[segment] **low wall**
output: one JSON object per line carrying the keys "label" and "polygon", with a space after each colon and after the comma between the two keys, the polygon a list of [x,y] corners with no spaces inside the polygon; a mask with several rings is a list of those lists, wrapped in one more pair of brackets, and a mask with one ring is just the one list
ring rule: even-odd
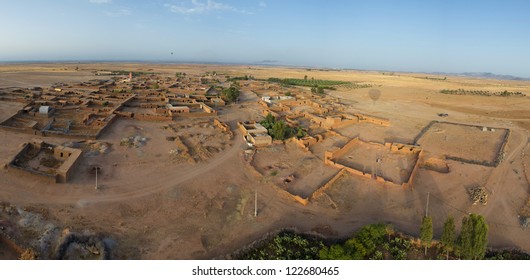
{"label": "low wall", "polygon": [[397,152],[407,154],[418,154],[413,169],[410,174],[408,179],[403,183],[401,185],[389,179],[369,173],[363,172],[359,170],[343,165],[333,160],[343,156],[360,141],[357,136],[341,148],[337,150],[333,151],[326,151],[324,155],[324,163],[339,169],[344,169],[353,174],[359,176],[372,179],[378,182],[392,184],[390,185],[398,186],[407,187],[411,186],[413,179],[415,178],[419,168],[418,163],[423,152],[421,148],[416,146],[408,145],[404,144],[386,143],[384,145],[385,148],[388,148],[389,152]]}
{"label": "low wall", "polygon": [[204,103],[198,103],[200,104],[200,108],[204,110],[206,113],[213,114],[217,115],[217,110],[214,109]]}
{"label": "low wall", "polygon": [[274,184],[271,184],[274,189],[279,193],[305,206],[309,204],[309,202],[310,202],[308,198],[303,198],[297,195],[294,195],[287,191],[279,187]]}
{"label": "low wall", "polygon": [[342,169],[326,183],[321,187],[314,192],[310,198],[310,201],[317,199],[319,197],[324,194],[324,192],[328,189],[339,179],[344,175],[346,171],[345,169]]}
{"label": "low wall", "polygon": [[377,181],[376,182],[389,184],[397,187],[402,185],[397,184],[393,181],[387,180],[383,177],[379,176],[375,176],[370,173],[365,173],[360,171],[338,163],[331,160],[325,162],[327,163],[327,164],[334,167],[339,169],[343,169],[349,172],[354,175],[370,179]]}
{"label": "low wall", "polygon": [[144,114],[139,114],[135,113],[133,116],[134,119],[144,121],[171,121],[173,117],[169,116],[156,115]]}
{"label": "low wall", "polygon": [[[496,158],[492,161],[482,161],[466,159],[454,156],[450,156],[446,155],[446,159],[470,164],[481,165],[488,167],[496,167],[504,160],[505,150],[508,141],[511,134],[511,130],[506,128],[493,127],[487,126],[489,129],[504,130],[505,132],[501,143],[498,147],[496,154]],[[433,125],[438,123],[443,124],[448,124],[453,125],[473,127],[481,130],[485,126],[449,122],[431,121],[428,125],[421,130],[414,140],[414,145],[417,145],[417,143],[423,136]]]}
{"label": "low wall", "polygon": [[[57,169],[57,182],[62,183],[66,183],[75,169],[79,164],[82,152],[81,150],[69,148],[65,148],[65,151],[67,151],[71,153],[67,160]],[[56,147],[57,148],[55,149],[60,148],[62,147]]]}
{"label": "low wall", "polygon": [[266,117],[269,114],[271,114],[273,117],[278,118],[281,116],[277,113],[267,109],[266,109],[262,111],[262,116]]}
{"label": "low wall", "polygon": [[299,139],[297,137],[293,137],[288,141],[292,141],[293,142],[303,149],[308,152],[310,152],[309,147],[319,142],[319,139],[316,138],[311,136],[306,136],[306,137]]}
{"label": "low wall", "polygon": [[387,119],[380,118],[372,116],[361,114],[354,114],[355,116],[359,118],[359,122],[366,122],[375,124],[383,126],[390,126],[390,121]]}
{"label": "low wall", "polygon": [[49,174],[38,172],[32,170],[28,170],[11,164],[7,166],[8,173],[15,175],[16,177],[27,178],[28,176],[34,179],[42,180],[43,181],[49,184],[52,184],[57,183],[57,178],[55,174]]}
{"label": "low wall", "polygon": [[420,168],[420,164],[423,160],[424,152],[422,151],[420,151],[415,165],[408,179],[405,183],[402,184],[403,188],[408,188],[413,186],[413,183],[417,175],[419,168]]}
{"label": "low wall", "polygon": [[173,116],[182,117],[209,117],[216,116],[218,115],[217,111],[211,113],[205,112],[200,112],[182,113],[173,113]]}
{"label": "low wall", "polygon": [[231,131],[229,126],[225,123],[218,120],[219,119],[214,119],[213,121],[214,125],[221,129],[222,131],[227,132]]}

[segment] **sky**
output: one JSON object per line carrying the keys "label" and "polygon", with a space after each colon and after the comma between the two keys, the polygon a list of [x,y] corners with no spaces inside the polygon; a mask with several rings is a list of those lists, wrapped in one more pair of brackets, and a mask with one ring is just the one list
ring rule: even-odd
{"label": "sky", "polygon": [[207,62],[254,64],[264,62],[282,65],[396,71],[431,72],[490,72],[530,78],[530,1],[449,1],[403,1],[248,0],[157,0],[146,1],[125,0],[0,0],[0,61],[44,61],[55,60],[78,61],[97,60]]}

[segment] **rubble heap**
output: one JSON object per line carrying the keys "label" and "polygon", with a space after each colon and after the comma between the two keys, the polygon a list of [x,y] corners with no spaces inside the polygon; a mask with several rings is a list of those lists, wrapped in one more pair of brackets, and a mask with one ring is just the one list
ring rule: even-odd
{"label": "rubble heap", "polygon": [[134,136],[123,138],[121,139],[120,144],[122,146],[139,148],[145,145],[148,139],[145,137],[144,137],[137,135],[138,136]]}
{"label": "rubble heap", "polygon": [[475,186],[468,189],[468,192],[472,201],[473,201],[473,205],[478,204],[476,203],[481,203],[482,205],[486,205],[487,203],[488,198],[488,194],[485,188],[479,186]]}

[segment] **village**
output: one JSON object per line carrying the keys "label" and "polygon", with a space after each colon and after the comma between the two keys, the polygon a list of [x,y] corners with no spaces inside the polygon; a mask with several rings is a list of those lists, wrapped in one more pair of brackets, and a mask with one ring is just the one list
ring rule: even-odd
{"label": "village", "polygon": [[[432,193],[442,206],[434,216],[449,212],[485,211],[489,198],[502,194],[503,178],[515,160],[520,160],[522,167],[518,181],[525,182],[525,158],[518,155],[526,148],[526,130],[496,122],[462,121],[447,114],[435,114],[409,123],[383,111],[359,109],[344,93],[361,90],[372,96],[382,85],[342,82],[329,88],[291,85],[270,78],[214,71],[144,72],[95,69],[93,78],[82,82],[56,81],[48,86],[0,88],[0,103],[11,105],[2,107],[0,127],[2,139],[11,139],[0,150],[4,191],[19,190],[29,195],[13,200],[20,203],[73,204],[84,210],[103,203],[124,204],[173,189],[177,198],[188,200],[187,207],[206,207],[200,217],[208,223],[228,223],[212,227],[182,256],[199,258],[226,253],[221,248],[225,242],[236,242],[237,238],[223,239],[241,223],[253,225],[247,232],[252,235],[272,229],[264,217],[278,219],[278,214],[270,211],[325,213],[343,223],[350,213],[369,216],[368,209],[356,212],[364,195],[373,197],[382,192],[389,193],[379,205],[385,205],[385,219],[396,219],[404,215],[411,218],[422,208],[423,199],[419,194]],[[47,258],[57,255],[49,246],[38,246],[28,241],[24,227],[8,226],[0,234],[19,254],[30,248],[39,256]],[[102,257],[92,251],[98,242],[84,236],[91,241],[76,249],[60,249],[73,256]],[[528,224],[528,203],[518,203],[512,218]],[[55,228],[47,238],[54,244],[65,238],[65,232]],[[200,176],[210,178],[199,187],[179,187]],[[227,213],[217,221],[210,210],[217,207]],[[157,258],[165,253],[145,251],[134,254]],[[325,225],[328,230],[316,232],[333,235],[342,230]],[[118,243],[129,240],[124,229]],[[228,193],[219,197],[219,188],[226,188]],[[314,79],[300,76],[301,83]],[[127,253],[114,253],[116,258],[124,257]],[[57,220],[68,216],[59,211]],[[191,236],[193,231],[187,231],[179,236]],[[131,222],[121,222],[119,227],[126,227]],[[365,103],[369,106],[377,100],[373,98]],[[180,207],[178,217],[187,211]],[[184,196],[198,191],[201,195]],[[117,229],[100,226],[106,231]],[[230,183],[232,175],[238,183]],[[213,233],[221,229],[221,237]],[[40,229],[31,234],[43,234]],[[392,206],[404,208],[393,211]],[[289,224],[281,221],[280,227]],[[181,244],[175,239],[171,244]]]}

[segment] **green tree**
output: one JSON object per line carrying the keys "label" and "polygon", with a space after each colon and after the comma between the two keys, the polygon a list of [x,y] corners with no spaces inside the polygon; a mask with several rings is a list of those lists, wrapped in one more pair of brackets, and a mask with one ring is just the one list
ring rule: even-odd
{"label": "green tree", "polygon": [[273,136],[274,140],[284,140],[286,135],[287,130],[287,126],[283,120],[277,122],[275,122],[272,127],[271,130],[272,138]]}
{"label": "green tree", "polygon": [[317,88],[317,93],[322,95],[323,93],[324,95],[324,88],[319,86]]}
{"label": "green tree", "polygon": [[299,139],[305,137],[307,134],[305,130],[301,127],[298,127],[296,131],[296,137]]}
{"label": "green tree", "polygon": [[444,249],[446,252],[446,257],[448,260],[449,256],[449,251],[453,251],[454,247],[455,235],[455,227],[454,218],[452,217],[448,217],[445,222],[443,226],[443,231],[441,237],[441,244],[443,245]]}
{"label": "green tree", "polygon": [[473,233],[472,237],[473,253],[473,257],[475,260],[484,258],[486,252],[487,246],[488,227],[483,216],[471,214],[471,219],[473,223]]}
{"label": "green tree", "polygon": [[389,231],[387,226],[383,224],[374,224],[362,227],[353,238],[347,240],[344,245],[336,244],[329,247],[325,247],[319,251],[319,257],[322,259],[332,260],[349,259],[366,259],[375,253],[377,248],[382,245]]}
{"label": "green tree", "polygon": [[270,113],[268,113],[264,120],[263,120],[259,123],[267,129],[267,130],[271,129],[274,124],[276,121],[274,116]]}
{"label": "green tree", "polygon": [[224,99],[230,102],[234,102],[238,100],[240,93],[239,88],[234,85],[231,86],[231,87],[222,90],[222,95]]}
{"label": "green tree", "polygon": [[481,259],[485,256],[487,245],[488,226],[487,225],[484,218],[482,216],[474,214],[470,214],[470,215],[462,219],[462,225],[460,234],[458,238],[457,243],[458,255],[465,259]]}
{"label": "green tree", "polygon": [[433,236],[433,232],[432,219],[430,216],[425,216],[422,221],[420,232],[420,237],[422,245],[425,246],[425,255],[427,255],[427,248],[430,247]]}
{"label": "green tree", "polygon": [[472,230],[473,232],[472,224],[469,220],[469,216],[465,216],[462,220],[461,230],[459,235],[457,239],[457,255],[462,258],[466,259],[470,259],[472,254],[471,243]]}
{"label": "green tree", "polygon": [[351,260],[352,256],[347,253],[342,245],[338,244],[335,244],[329,247],[325,246],[324,247],[324,248],[319,251],[319,258],[322,260]]}

